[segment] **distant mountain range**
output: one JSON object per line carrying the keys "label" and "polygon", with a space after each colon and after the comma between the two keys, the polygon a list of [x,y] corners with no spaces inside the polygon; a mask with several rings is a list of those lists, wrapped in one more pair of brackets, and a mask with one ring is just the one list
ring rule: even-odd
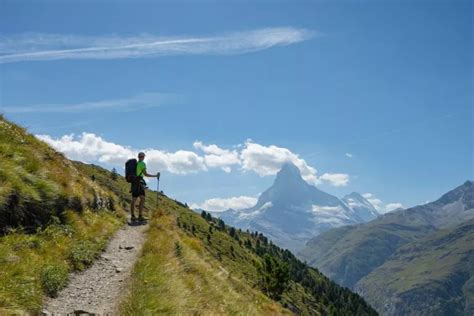
{"label": "distant mountain range", "polygon": [[240,228],[263,233],[279,246],[296,252],[302,249],[307,241],[321,233],[332,228],[347,225],[362,223],[376,218],[379,214],[372,204],[358,193],[353,193],[341,199],[320,190],[304,181],[299,170],[294,164],[286,163],[278,173],[272,186],[261,194],[255,206],[247,209],[237,211],[232,209],[222,212],[212,212],[214,216],[219,217],[229,224]]}
{"label": "distant mountain range", "polygon": [[354,289],[361,294],[383,315],[474,315],[474,182],[469,181],[444,195],[435,202],[385,214],[367,223],[335,228],[321,234],[308,242],[307,246],[299,253],[299,257],[320,270],[341,285]]}

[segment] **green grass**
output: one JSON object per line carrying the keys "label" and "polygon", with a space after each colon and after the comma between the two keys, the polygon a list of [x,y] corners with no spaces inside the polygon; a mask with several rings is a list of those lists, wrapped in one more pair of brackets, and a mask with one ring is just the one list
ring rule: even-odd
{"label": "green grass", "polygon": [[0,234],[5,233],[10,229],[21,227],[33,232],[37,227],[46,226],[53,216],[58,217],[63,220],[62,215],[66,209],[72,209],[78,211],[88,208],[95,210],[106,208],[110,209],[113,203],[96,203],[100,201],[113,202],[113,193],[90,179],[77,169],[73,163],[41,141],[26,132],[26,130],[0,117]]}
{"label": "green grass", "polygon": [[44,266],[41,272],[41,281],[42,287],[44,291],[47,295],[52,297],[56,297],[58,292],[65,287],[68,281],[69,273],[69,269],[68,265],[63,262],[60,263],[51,264]]}
{"label": "green grass", "polygon": [[[80,269],[91,264],[93,259],[100,254],[108,239],[123,223],[123,219],[108,211],[92,212],[86,209],[81,215],[68,210],[65,215],[66,219],[65,223],[54,222],[35,234],[26,234],[20,231],[12,231],[7,235],[0,238],[0,264],[2,268],[0,272],[0,315],[4,311],[20,310],[32,313],[40,311],[44,295],[55,295],[67,282],[67,273],[76,268]],[[78,248],[87,253],[87,261],[80,261],[80,266],[73,252]]]}
{"label": "green grass", "polygon": [[472,267],[470,263],[474,239],[474,219],[464,223],[448,229],[444,229],[428,236],[400,247],[389,260],[361,280],[358,285],[364,292],[366,297],[376,305],[381,311],[384,307],[384,303],[388,301],[395,302],[408,292],[411,298],[403,304],[405,313],[413,313],[422,306],[426,314],[459,314],[466,302],[474,303],[472,295],[465,286],[472,274]]}
{"label": "green grass", "polygon": [[30,134],[24,129],[0,117],[0,310],[0,314],[20,312],[36,313],[40,310],[45,295],[53,296],[67,284],[69,271],[84,269],[92,263],[105,246],[112,235],[124,222],[124,213],[120,197],[99,181],[92,181],[91,177],[94,172],[105,172],[98,169],[81,170],[72,162]]}
{"label": "green grass", "polygon": [[267,314],[292,314],[281,306],[264,295],[258,289],[252,288],[252,283],[212,256],[206,251],[206,247],[200,239],[189,235],[182,231],[177,225],[175,209],[180,207],[167,199],[163,199],[161,210],[153,214],[148,235],[148,240],[144,246],[143,253],[133,272],[132,282],[129,293],[121,305],[121,314],[128,315],[157,314],[184,314],[205,315],[228,314],[258,315]]}
{"label": "green grass", "polygon": [[[169,199],[163,196],[159,202],[159,211],[153,213],[146,243],[142,255],[134,269],[129,293],[121,305],[121,313],[127,315],[153,314],[157,313],[205,315],[210,314],[246,314],[251,315],[274,314],[289,314],[292,310],[299,314],[308,315],[328,314],[333,315],[375,315],[376,313],[358,296],[332,282],[317,271],[298,261],[289,251],[285,251],[275,246],[262,235],[249,233],[227,226],[220,226],[217,219],[206,219],[178,202]],[[287,278],[278,274],[277,266],[288,266],[289,274]],[[264,262],[269,256],[272,267],[269,272]]]}

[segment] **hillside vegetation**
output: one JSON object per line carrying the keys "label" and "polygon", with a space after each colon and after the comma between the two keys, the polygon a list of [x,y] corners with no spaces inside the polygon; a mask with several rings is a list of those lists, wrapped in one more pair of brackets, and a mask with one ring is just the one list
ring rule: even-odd
{"label": "hillside vegetation", "polygon": [[474,219],[451,228],[442,230],[419,240],[400,247],[389,260],[362,279],[356,284],[356,289],[372,302],[376,308],[386,314],[405,315],[474,315]]}
{"label": "hillside vegetation", "polygon": [[36,312],[41,310],[44,295],[53,296],[67,284],[69,271],[84,269],[91,265],[116,230],[123,224],[125,217],[120,196],[93,180],[92,173],[84,173],[72,162],[16,125],[0,117],[0,304],[0,314],[18,311]]}
{"label": "hillside vegetation", "polygon": [[[151,219],[143,252],[137,263],[120,307],[123,314],[246,314],[363,315],[376,315],[375,311],[358,295],[332,282],[316,270],[297,260],[291,252],[278,248],[260,233],[240,231],[205,213],[197,214],[185,205],[161,194],[158,202],[156,192],[148,191],[146,208]],[[19,127],[1,118],[0,123],[1,202],[0,213],[2,234],[0,238],[0,314],[29,312],[39,313],[45,295],[54,296],[66,285],[70,271],[85,269],[93,263],[116,230],[125,222],[125,209],[130,203],[129,186],[122,177],[97,166],[70,161]]]}
{"label": "hillside vegetation", "polygon": [[309,242],[304,250],[299,253],[300,257],[319,269],[338,283],[358,291],[380,312],[386,315],[418,315],[424,313],[428,315],[471,315],[473,291],[472,273],[474,250],[474,230],[472,224],[474,217],[474,183],[467,180],[464,184],[445,194],[436,201],[423,205],[386,214],[369,223],[333,229],[320,235]]}
{"label": "hillside vegetation", "polygon": [[[377,314],[359,296],[335,284],[316,270],[299,261],[287,250],[281,250],[260,233],[243,232],[227,225],[222,221],[204,212],[200,215],[194,212],[181,203],[163,197],[159,203],[159,211],[154,213],[150,226],[149,238],[145,246],[143,255],[136,266],[132,288],[128,298],[122,305],[122,312],[131,314],[135,311],[144,312],[161,312],[182,314],[195,313],[201,314],[216,313],[238,313],[250,314],[287,313],[291,311],[297,314],[312,315],[324,314],[335,315],[373,315]],[[155,295],[158,291],[163,295]]]}

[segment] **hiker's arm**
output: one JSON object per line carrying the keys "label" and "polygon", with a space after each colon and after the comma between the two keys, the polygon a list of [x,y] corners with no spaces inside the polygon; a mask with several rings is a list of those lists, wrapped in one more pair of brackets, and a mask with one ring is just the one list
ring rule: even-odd
{"label": "hiker's arm", "polygon": [[143,174],[147,177],[157,177],[158,178],[160,173],[159,173],[156,175],[152,175],[147,173],[146,169],[144,169]]}

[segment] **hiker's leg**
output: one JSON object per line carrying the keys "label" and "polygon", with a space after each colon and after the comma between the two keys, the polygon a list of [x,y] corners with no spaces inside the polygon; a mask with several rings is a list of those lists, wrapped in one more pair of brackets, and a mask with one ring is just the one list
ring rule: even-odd
{"label": "hiker's leg", "polygon": [[132,218],[133,216],[134,218],[134,213],[135,205],[137,197],[132,197],[132,200],[130,208]]}
{"label": "hiker's leg", "polygon": [[142,217],[144,205],[145,200],[145,196],[143,195],[142,195],[138,198],[140,198],[139,207],[139,217]]}

